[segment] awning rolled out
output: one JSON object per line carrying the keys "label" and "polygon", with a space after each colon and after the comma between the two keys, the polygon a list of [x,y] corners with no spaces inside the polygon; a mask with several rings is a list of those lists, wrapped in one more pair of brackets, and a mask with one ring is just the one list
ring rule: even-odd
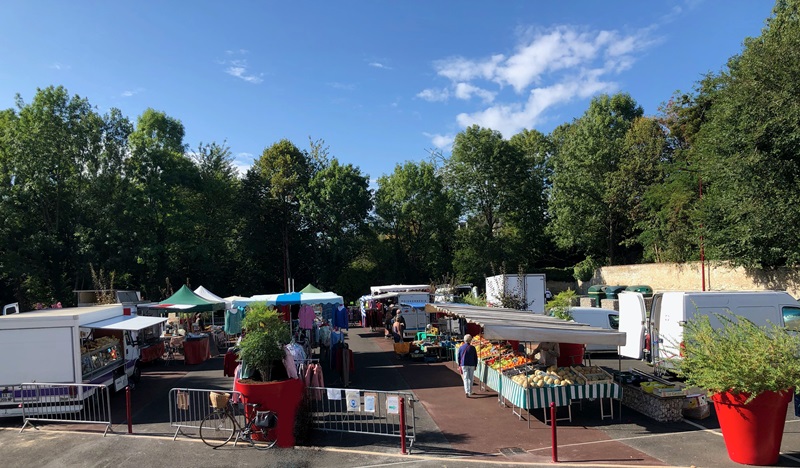
{"label": "awning rolled out", "polygon": [[595,327],[580,323],[570,322],[553,317],[536,314],[530,312],[499,308],[477,307],[461,304],[426,304],[426,311],[444,313],[449,316],[461,318],[470,323],[475,323],[483,327],[483,336],[488,339],[499,340],[511,340],[537,342],[547,341],[552,342],[608,345],[623,346],[626,341],[626,334],[622,332]]}
{"label": "awning rolled out", "polygon": [[84,327],[89,328],[136,331],[144,329],[157,324],[165,322],[168,318],[164,317],[135,316],[122,316],[82,325]]}

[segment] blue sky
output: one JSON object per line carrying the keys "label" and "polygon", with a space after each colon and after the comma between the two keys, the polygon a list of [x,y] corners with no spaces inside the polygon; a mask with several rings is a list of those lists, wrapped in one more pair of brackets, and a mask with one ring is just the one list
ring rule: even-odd
{"label": "blue sky", "polygon": [[116,106],[133,121],[149,106],[182,121],[190,149],[202,143],[227,141],[240,167],[247,167],[272,143],[286,137],[302,148],[308,148],[308,138],[325,140],[332,156],[357,166],[373,180],[392,172],[396,164],[427,159],[429,149],[438,148],[448,155],[453,137],[471,123],[495,129],[508,138],[525,127],[546,132],[583,114],[593,95],[626,91],[652,116],[675,90],[689,91],[704,73],[721,70],[729,57],[740,52],[744,38],[759,35],[774,3],[766,0],[616,1],[348,1],[64,1],[4,0],[0,19],[0,108],[13,107],[16,93],[30,103],[37,87],[64,85],[70,93],[85,97],[103,113]]}

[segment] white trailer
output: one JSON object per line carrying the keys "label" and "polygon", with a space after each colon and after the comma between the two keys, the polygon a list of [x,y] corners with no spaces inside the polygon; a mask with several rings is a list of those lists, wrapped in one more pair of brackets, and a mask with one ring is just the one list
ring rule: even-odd
{"label": "white trailer", "polygon": [[546,276],[543,274],[530,274],[516,275],[507,274],[503,275],[498,275],[486,278],[486,295],[487,305],[491,307],[503,307],[501,299],[502,295],[516,295],[523,299],[525,303],[524,309],[538,314],[545,314],[546,290]]}
{"label": "white trailer", "polygon": [[[138,378],[140,371],[138,366],[139,350],[137,343],[137,334],[143,329],[161,325],[167,318],[126,315],[122,304],[43,310],[0,316],[0,353],[4,358],[4,363],[0,370],[0,417],[21,416],[22,389],[19,384],[36,382],[73,384],[86,383],[107,385],[118,391],[127,385],[129,377]],[[25,395],[26,402],[31,400],[31,395]]]}
{"label": "white trailer", "polygon": [[648,360],[664,368],[672,368],[672,360],[680,358],[680,348],[683,341],[683,327],[689,321],[698,316],[709,315],[711,326],[718,327],[722,325],[715,315],[731,313],[747,318],[760,327],[769,323],[800,332],[800,303],[784,291],[745,291],[681,292],[674,291],[654,294],[650,311],[646,311],[644,298],[641,293],[631,292],[620,293],[619,331],[626,333],[626,344],[620,348],[620,356]]}

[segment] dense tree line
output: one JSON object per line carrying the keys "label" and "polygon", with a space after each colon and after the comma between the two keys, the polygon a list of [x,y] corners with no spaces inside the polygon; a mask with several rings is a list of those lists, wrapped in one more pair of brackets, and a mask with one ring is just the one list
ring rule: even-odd
{"label": "dense tree line", "polygon": [[150,108],[133,122],[114,109],[101,116],[85,97],[71,96],[62,86],[39,89],[30,104],[18,97],[16,107],[0,113],[0,302],[21,301],[25,309],[37,302],[74,302],[73,289],[94,289],[98,277],[118,288],[142,289],[149,299],[161,299],[179,284],[202,285],[222,295],[283,291],[291,277],[299,287],[311,282],[352,299],[367,291],[370,284],[402,282],[425,283],[449,279],[480,283],[485,275],[544,267],[697,260],[702,245],[707,257],[752,267],[798,266],[800,250],[793,228],[800,224],[800,21],[800,0],[779,0],[759,37],[746,39],[741,53],[731,58],[721,71],[704,76],[691,92],[675,92],[655,116],[645,116],[633,97],[624,93],[595,97],[583,115],[554,129],[549,135],[528,129],[507,138],[491,129],[472,126],[457,135],[449,158],[436,153],[429,161],[399,163],[392,173],[378,178],[376,191],[358,167],[340,162],[322,140],[310,140],[305,149],[288,140],[271,143],[244,175],[237,174],[226,142],[187,146],[181,121]]}

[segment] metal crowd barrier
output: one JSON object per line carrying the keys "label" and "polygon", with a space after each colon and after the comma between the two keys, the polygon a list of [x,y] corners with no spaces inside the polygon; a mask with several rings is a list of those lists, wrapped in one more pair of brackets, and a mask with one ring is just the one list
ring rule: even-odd
{"label": "metal crowd barrier", "polygon": [[[379,435],[400,438],[404,435],[406,440],[400,443],[404,447],[407,440],[409,449],[416,439],[416,427],[415,404],[417,400],[412,393],[405,392],[314,387],[308,387],[306,390],[311,409],[313,428],[325,431]],[[404,405],[402,410],[400,406],[401,397]]]}
{"label": "metal crowd barrier", "polygon": [[20,387],[21,405],[24,423],[21,429],[20,433],[29,425],[36,428],[34,422],[48,422],[86,424],[100,424],[105,425],[104,436],[111,430],[111,413],[109,391],[106,385],[86,384],[41,383],[23,383]]}
{"label": "metal crowd barrier", "polygon": [[200,424],[213,410],[209,397],[211,392],[223,392],[231,395],[233,414],[241,426],[245,425],[244,407],[240,404],[244,401],[241,393],[228,390],[210,389],[171,388],[169,395],[169,406],[170,426],[177,428],[172,440],[176,440],[179,433],[187,437],[192,435],[183,430],[190,429],[199,430]]}

